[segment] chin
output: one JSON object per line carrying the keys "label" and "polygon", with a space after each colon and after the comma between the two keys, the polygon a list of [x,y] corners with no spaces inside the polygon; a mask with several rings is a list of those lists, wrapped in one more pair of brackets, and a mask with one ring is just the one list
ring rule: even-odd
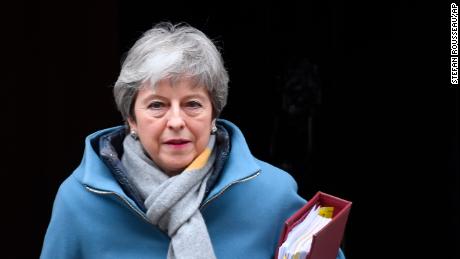
{"label": "chin", "polygon": [[186,168],[188,164],[186,165],[181,164],[179,165],[175,164],[177,165],[167,167],[166,169],[165,167],[165,172],[166,172],[170,175],[176,175],[181,173]]}

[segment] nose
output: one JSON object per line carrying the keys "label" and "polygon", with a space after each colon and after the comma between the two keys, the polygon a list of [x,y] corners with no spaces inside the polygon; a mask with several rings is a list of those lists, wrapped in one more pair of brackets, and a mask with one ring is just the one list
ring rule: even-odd
{"label": "nose", "polygon": [[175,131],[183,129],[185,126],[185,122],[183,116],[183,114],[181,114],[181,110],[179,105],[171,105],[171,107],[169,111],[169,114],[167,123],[167,127],[172,130],[176,130]]}

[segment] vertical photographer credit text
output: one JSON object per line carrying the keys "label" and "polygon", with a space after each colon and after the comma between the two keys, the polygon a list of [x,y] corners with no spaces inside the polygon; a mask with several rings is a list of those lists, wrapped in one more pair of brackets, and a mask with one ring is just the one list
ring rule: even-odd
{"label": "vertical photographer credit text", "polygon": [[458,84],[458,6],[454,3],[452,3],[451,6],[451,84]]}

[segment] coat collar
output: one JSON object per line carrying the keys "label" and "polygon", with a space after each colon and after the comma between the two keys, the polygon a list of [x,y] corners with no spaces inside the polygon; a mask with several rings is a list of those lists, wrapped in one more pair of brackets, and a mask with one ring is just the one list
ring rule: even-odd
{"label": "coat collar", "polygon": [[124,193],[121,187],[115,179],[111,171],[99,156],[99,139],[104,135],[112,133],[116,131],[124,130],[124,126],[118,126],[96,132],[88,136],[85,140],[85,148],[83,158],[81,163],[77,170],[77,178],[83,185],[103,191],[119,193]]}
{"label": "coat collar", "polygon": [[[260,171],[260,168],[252,155],[241,131],[237,126],[226,120],[220,119],[216,122],[226,128],[230,136],[230,140],[231,146],[228,158],[217,181],[205,200],[209,200],[215,197],[233,184],[248,178]],[[83,159],[76,171],[76,177],[82,184],[91,188],[107,192],[112,192],[119,195],[125,196],[128,200],[133,201],[123,193],[123,189],[115,179],[113,174],[99,156],[99,139],[103,136],[117,131],[124,130],[124,125],[106,129],[94,133],[88,136],[85,141],[85,149]]]}
{"label": "coat collar", "polygon": [[219,119],[217,122],[226,128],[230,136],[230,142],[231,144],[230,153],[221,173],[220,177],[206,199],[211,199],[227,188],[232,184],[247,178],[255,174],[260,171],[260,167],[259,167],[251,153],[244,137],[239,128],[234,124],[227,120]]}

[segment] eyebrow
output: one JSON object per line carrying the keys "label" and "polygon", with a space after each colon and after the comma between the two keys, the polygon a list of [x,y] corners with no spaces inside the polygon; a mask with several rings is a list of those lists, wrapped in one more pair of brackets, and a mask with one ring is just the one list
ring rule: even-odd
{"label": "eyebrow", "polygon": [[[160,95],[153,93],[149,93],[148,95],[142,98],[141,102],[143,102],[143,103],[156,98],[163,99],[168,99],[168,98],[161,95]],[[206,99],[207,96],[203,94],[201,94],[195,93],[197,94],[193,94],[187,95],[180,99],[190,99],[194,98],[201,99]]]}

